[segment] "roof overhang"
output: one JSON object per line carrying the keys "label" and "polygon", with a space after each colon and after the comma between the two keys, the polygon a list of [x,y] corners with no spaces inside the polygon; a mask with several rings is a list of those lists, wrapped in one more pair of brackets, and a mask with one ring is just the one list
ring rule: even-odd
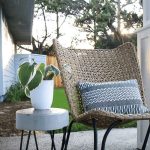
{"label": "roof overhang", "polygon": [[34,0],[0,0],[1,5],[2,3],[2,8],[8,24],[9,29],[13,37],[15,43],[18,44],[29,44],[31,43],[32,31],[33,18],[34,10]]}

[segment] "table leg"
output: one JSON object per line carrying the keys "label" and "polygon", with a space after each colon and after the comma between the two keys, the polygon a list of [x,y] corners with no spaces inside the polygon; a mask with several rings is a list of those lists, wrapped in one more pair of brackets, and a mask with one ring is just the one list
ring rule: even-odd
{"label": "table leg", "polygon": [[49,133],[51,137],[52,144],[51,145],[51,150],[54,150],[52,149],[56,150],[54,139],[54,133],[55,135],[54,129],[53,131],[49,131]]}
{"label": "table leg", "polygon": [[21,137],[20,146],[20,150],[22,150],[23,137],[24,131],[23,129],[21,132]]}
{"label": "table leg", "polygon": [[31,131],[29,131],[28,136],[26,147],[26,150],[28,150],[29,141],[30,139]]}
{"label": "table leg", "polygon": [[37,150],[39,150],[37,140],[36,136],[36,132],[34,130],[33,132],[35,141],[36,147]]}
{"label": "table leg", "polygon": [[65,145],[66,139],[66,135],[67,127],[64,127],[63,130],[63,137],[62,141],[61,150],[63,150]]}

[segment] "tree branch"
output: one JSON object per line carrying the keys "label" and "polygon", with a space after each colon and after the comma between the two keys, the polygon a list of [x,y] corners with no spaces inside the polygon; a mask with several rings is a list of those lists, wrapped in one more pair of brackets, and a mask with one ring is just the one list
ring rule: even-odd
{"label": "tree branch", "polygon": [[41,49],[44,43],[47,38],[47,26],[45,13],[44,9],[44,5],[42,8],[42,12],[45,26],[45,35],[41,43],[40,42],[40,47],[39,48]]}
{"label": "tree branch", "polygon": [[33,51],[37,49],[37,47],[35,43],[36,41],[34,37],[32,35],[32,41]]}
{"label": "tree branch", "polygon": [[42,42],[39,41],[33,37],[32,36],[32,40],[33,40],[39,44]]}
{"label": "tree branch", "polygon": [[32,53],[34,51],[28,48],[26,48],[20,45],[16,45],[20,48],[23,49]]}
{"label": "tree branch", "polygon": [[47,38],[48,37],[51,35],[48,35],[47,27],[47,23],[45,13],[45,8],[44,4],[40,3],[40,7],[42,11],[42,15],[44,20],[45,31],[45,35],[42,37],[43,39],[41,42],[38,40],[34,38],[33,37],[34,42],[37,42],[39,51],[41,48],[42,50],[43,45]]}
{"label": "tree branch", "polygon": [[67,17],[67,15],[65,15],[65,17],[60,26],[59,25],[59,30],[61,27],[64,23]]}

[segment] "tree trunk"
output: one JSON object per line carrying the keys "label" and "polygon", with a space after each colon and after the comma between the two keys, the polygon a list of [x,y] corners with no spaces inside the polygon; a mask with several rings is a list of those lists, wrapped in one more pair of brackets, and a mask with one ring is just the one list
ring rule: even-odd
{"label": "tree trunk", "polygon": [[121,9],[120,4],[120,0],[118,0],[117,7],[118,11],[117,9],[117,30],[120,34],[120,25],[121,27],[120,19],[120,15]]}
{"label": "tree trunk", "polygon": [[110,22],[107,24],[110,30],[114,33],[114,37],[119,41],[122,43],[124,43],[124,41],[120,32],[117,31],[119,30],[116,30],[114,26],[113,26],[111,22]]}
{"label": "tree trunk", "polygon": [[56,30],[57,34],[57,40],[59,37],[59,15],[57,11],[56,14],[56,18],[57,30],[56,28],[57,32]]}
{"label": "tree trunk", "polygon": [[96,21],[94,19],[94,48],[96,48],[96,33],[97,35],[96,30]]}

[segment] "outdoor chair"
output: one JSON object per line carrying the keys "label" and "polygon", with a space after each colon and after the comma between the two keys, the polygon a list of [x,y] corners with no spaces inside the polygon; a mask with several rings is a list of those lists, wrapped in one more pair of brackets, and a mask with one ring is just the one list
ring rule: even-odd
{"label": "outdoor chair", "polygon": [[[85,111],[82,104],[81,97],[77,89],[77,84],[79,81],[96,82],[102,83],[100,82],[119,81],[123,81],[132,79],[136,79],[138,83],[142,100],[144,106],[146,106],[144,97],[143,88],[140,71],[137,60],[135,48],[130,42],[126,43],[116,48],[112,49],[71,49],[62,47],[57,40],[54,40],[54,48],[58,62],[61,72],[63,83],[69,103],[71,112],[72,120],[68,128],[68,133],[66,138],[66,142],[65,149],[67,149],[69,139],[72,125],[74,122],[81,123],[93,127],[94,133],[94,150],[97,150],[97,140],[98,142],[97,135],[97,128],[107,128],[102,141],[101,150],[104,150],[107,137],[112,128],[123,123],[127,123],[134,120],[150,120],[150,113],[132,114],[114,113],[114,112],[97,109],[93,109],[88,111]],[[142,148],[142,150],[145,150],[149,135],[150,131],[150,125],[149,125],[144,141]]]}

